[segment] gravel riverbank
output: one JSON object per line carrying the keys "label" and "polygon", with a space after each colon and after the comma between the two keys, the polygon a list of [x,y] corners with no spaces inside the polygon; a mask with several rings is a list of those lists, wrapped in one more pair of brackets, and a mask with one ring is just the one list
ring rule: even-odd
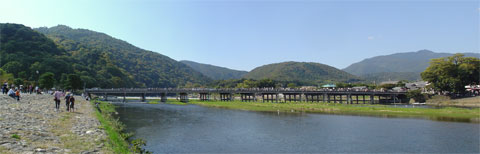
{"label": "gravel riverbank", "polygon": [[75,112],[67,112],[64,99],[61,103],[60,110],[55,110],[55,104],[51,95],[47,95],[23,94],[21,100],[17,101],[5,95],[0,95],[0,153],[13,153],[11,154],[23,153],[111,153],[105,150],[103,143],[106,139],[106,133],[101,129],[99,121],[95,118],[94,109],[91,104],[80,97],[76,95]]}

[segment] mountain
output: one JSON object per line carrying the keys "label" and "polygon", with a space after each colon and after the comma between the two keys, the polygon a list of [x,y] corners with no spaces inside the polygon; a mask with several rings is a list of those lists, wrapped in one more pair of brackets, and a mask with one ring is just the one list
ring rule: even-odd
{"label": "mountain", "polygon": [[[103,33],[93,31],[85,29],[73,29],[67,26],[61,25],[49,28],[45,27],[37,28],[35,30],[44,34],[51,39],[69,54],[78,64],[73,66],[74,70],[92,77],[90,80],[94,80],[111,81],[109,82],[100,82],[98,86],[103,87],[112,87],[113,84],[119,87],[173,87],[182,86],[186,84],[204,84],[211,81],[211,79],[187,66],[168,57],[155,52],[145,50],[132,45],[127,42],[117,39]],[[129,81],[130,78],[133,83],[130,84],[126,83],[122,83],[122,81]]]}
{"label": "mountain", "polygon": [[[37,70],[39,73],[50,72],[57,74],[66,73],[71,73],[72,71],[69,63],[70,60],[65,51],[58,47],[53,41],[42,34],[37,32],[26,26],[18,24],[0,23],[0,65],[2,69],[9,73],[12,73],[15,78],[22,79],[19,81],[34,81],[38,79]],[[60,79],[60,76],[56,76],[56,79]]]}
{"label": "mountain", "polygon": [[[430,59],[444,57],[452,56],[454,54],[448,53],[437,53],[427,50],[419,50],[421,51],[413,52],[397,53],[389,55],[378,56],[370,58],[365,59],[359,62],[352,64],[344,69],[343,70],[349,73],[359,76],[368,80],[375,81],[400,80],[420,80],[420,72],[423,72],[429,65]],[[467,57],[480,57],[480,54],[476,53],[463,53]]]}
{"label": "mountain", "polygon": [[318,63],[308,62],[284,62],[282,63],[278,63],[270,64],[255,68],[250,72],[243,77],[253,79],[263,79],[267,78],[279,81],[297,81],[304,82],[304,84],[316,85],[318,84],[336,82],[355,82],[361,80],[357,77],[348,73],[330,66]]}
{"label": "mountain", "polygon": [[191,61],[183,60],[184,61],[180,61],[180,62],[185,64],[197,71],[215,80],[222,80],[235,79],[239,79],[243,77],[244,75],[248,73],[247,71],[243,71],[235,70],[223,67],[216,66],[208,64],[204,64]]}

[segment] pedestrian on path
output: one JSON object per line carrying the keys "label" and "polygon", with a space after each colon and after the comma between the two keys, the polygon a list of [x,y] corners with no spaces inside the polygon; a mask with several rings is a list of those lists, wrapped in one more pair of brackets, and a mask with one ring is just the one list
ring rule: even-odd
{"label": "pedestrian on path", "polygon": [[70,107],[70,112],[74,112],[74,107],[75,99],[73,95],[71,95],[69,99]]}
{"label": "pedestrian on path", "polygon": [[58,90],[54,93],[55,108],[58,110],[59,110],[59,106],[60,106],[61,99],[64,95],[64,93],[62,91]]}
{"label": "pedestrian on path", "polygon": [[69,92],[68,91],[65,95],[66,107],[66,111],[69,111],[69,107],[70,107],[69,101],[71,93]]}

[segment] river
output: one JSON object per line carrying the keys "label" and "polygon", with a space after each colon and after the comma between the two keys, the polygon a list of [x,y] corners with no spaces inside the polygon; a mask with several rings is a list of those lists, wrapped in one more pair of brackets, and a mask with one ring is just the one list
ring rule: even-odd
{"label": "river", "polygon": [[144,138],[147,142],[146,150],[156,153],[301,153],[326,153],[341,153],[345,152],[368,153],[390,153],[394,152],[409,153],[417,152],[426,153],[451,153],[455,152],[468,153],[480,153],[480,124],[476,123],[445,122],[420,119],[371,117],[365,116],[353,116],[314,114],[257,112],[211,108],[193,105],[150,104],[130,103],[116,103],[119,120],[125,124],[127,130],[135,133],[135,138]]}

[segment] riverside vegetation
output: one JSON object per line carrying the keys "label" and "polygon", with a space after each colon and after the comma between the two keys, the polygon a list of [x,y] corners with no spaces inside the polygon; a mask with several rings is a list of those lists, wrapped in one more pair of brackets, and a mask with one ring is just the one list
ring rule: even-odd
{"label": "riverside vegetation", "polygon": [[[91,101],[91,104],[96,106],[97,110],[96,110],[95,114],[97,118],[100,122],[102,127],[108,135],[108,139],[107,146],[108,147],[113,150],[114,153],[120,153],[124,154],[129,153],[151,153],[141,148],[146,145],[145,141],[141,139],[135,139],[131,140],[129,139],[134,135],[131,133],[126,133],[124,130],[124,125],[111,115],[116,114],[115,106],[107,102],[100,101],[95,99],[95,100]],[[131,142],[132,143],[127,142],[130,140]]]}
{"label": "riverside vegetation", "polygon": [[415,108],[411,108],[393,107],[389,105],[353,104],[323,103],[296,102],[284,103],[258,102],[250,102],[232,101],[228,102],[218,101],[207,101],[191,100],[187,103],[183,103],[175,99],[169,100],[165,104],[176,104],[181,105],[192,104],[211,107],[252,111],[273,112],[312,113],[329,114],[352,115],[378,116],[383,117],[400,117],[423,118],[427,118],[433,120],[455,121],[466,122],[471,122],[480,123],[480,108],[471,108],[473,109],[451,107],[439,108],[423,108],[419,107]]}

